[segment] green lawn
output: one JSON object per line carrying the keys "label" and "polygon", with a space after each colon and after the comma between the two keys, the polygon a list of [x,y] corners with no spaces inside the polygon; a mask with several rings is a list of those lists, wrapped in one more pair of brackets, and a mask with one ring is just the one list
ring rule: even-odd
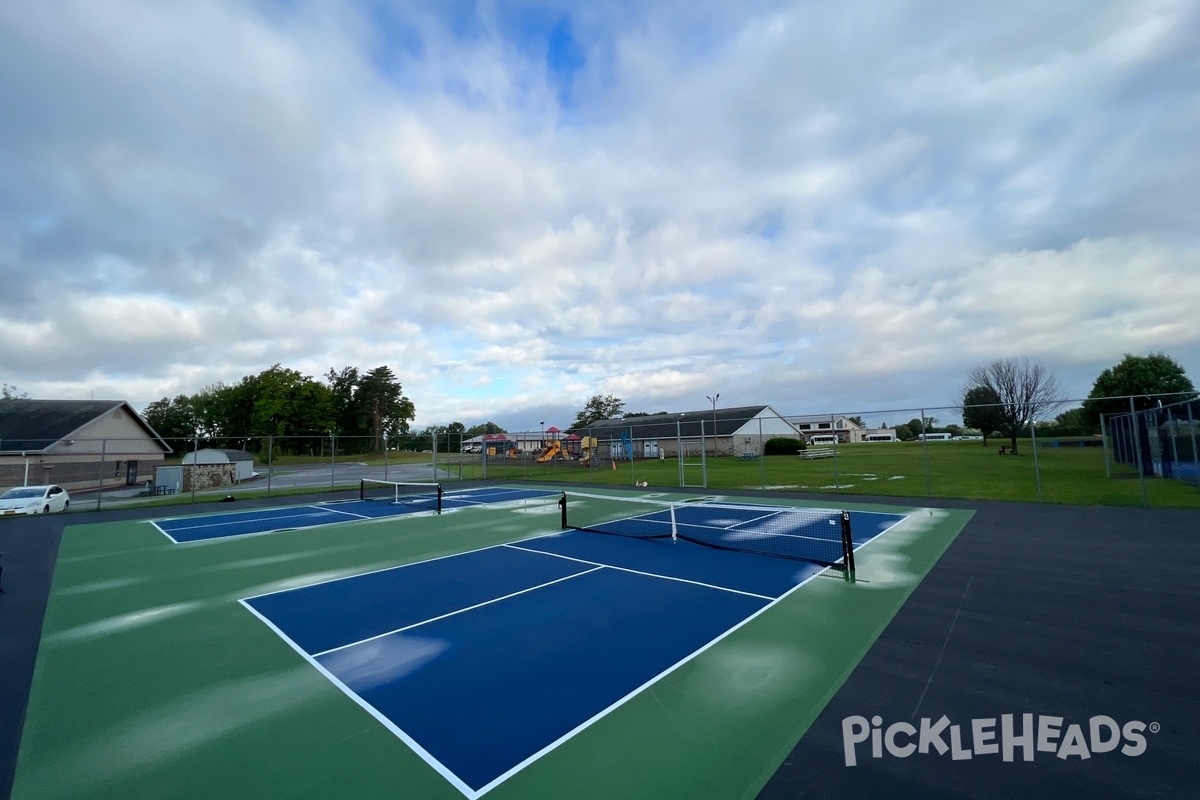
{"label": "green lawn", "polygon": [[[858,444],[839,447],[837,458],[805,459],[798,456],[768,456],[760,460],[746,461],[732,457],[708,458],[706,468],[708,488],[861,494],[914,498],[928,497],[1048,502],[1083,505],[1137,506],[1142,504],[1142,483],[1133,469],[1109,462],[1110,477],[1106,477],[1104,451],[1098,447],[1038,447],[1036,461],[1030,441],[1020,442],[1020,455],[999,455],[1000,443],[990,442],[986,448],[977,442],[885,443]],[[530,461],[492,459],[485,465],[488,480],[542,480],[597,483],[628,486],[644,480],[651,486],[680,486],[679,465],[675,459],[620,462],[615,472],[608,463],[590,468],[570,462],[540,464]],[[1149,478],[1145,479],[1146,500],[1151,507],[1200,508],[1200,489],[1176,480]],[[468,479],[484,477],[485,466],[475,457],[463,462],[463,477]],[[695,457],[686,468],[685,482],[690,486],[701,486],[705,479]],[[458,456],[451,456],[453,473],[458,471]]]}

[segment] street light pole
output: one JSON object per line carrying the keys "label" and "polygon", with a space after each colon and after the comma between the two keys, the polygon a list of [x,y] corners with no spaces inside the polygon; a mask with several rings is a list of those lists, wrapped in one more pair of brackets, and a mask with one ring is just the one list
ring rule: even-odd
{"label": "street light pole", "polygon": [[720,396],[718,393],[713,396],[706,396],[706,398],[712,402],[714,423],[713,430],[713,439],[714,455],[717,455],[717,423],[716,406]]}

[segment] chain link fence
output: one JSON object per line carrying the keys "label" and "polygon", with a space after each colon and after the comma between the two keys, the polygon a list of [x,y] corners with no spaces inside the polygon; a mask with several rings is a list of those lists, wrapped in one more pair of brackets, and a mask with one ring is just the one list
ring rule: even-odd
{"label": "chain link fence", "polygon": [[1001,436],[963,427],[964,407],[943,407],[801,415],[779,414],[769,407],[648,416],[600,422],[575,431],[537,430],[467,436],[461,433],[414,434],[394,440],[333,435],[298,437],[256,436],[165,440],[167,453],[151,438],[74,440],[24,444],[25,453],[0,450],[0,488],[53,482],[69,489],[73,509],[137,503],[174,503],[237,497],[350,492],[365,478],[403,482],[516,481],[604,484],[618,486],[863,495],[903,498],[958,498],[1093,505],[1200,508],[1200,400],[1102,417],[1095,433],[1050,420],[1073,400],[1034,407],[1028,423]]}

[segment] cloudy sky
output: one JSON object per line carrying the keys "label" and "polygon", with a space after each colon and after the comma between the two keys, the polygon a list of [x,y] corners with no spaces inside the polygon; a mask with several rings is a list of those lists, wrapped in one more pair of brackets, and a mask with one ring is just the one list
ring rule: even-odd
{"label": "cloudy sky", "polygon": [[513,430],[569,422],[592,394],[617,394],[631,411],[699,410],[719,391],[721,406],[770,403],[783,413],[866,412],[954,403],[970,367],[1013,355],[1041,360],[1076,397],[1125,353],[1168,352],[1200,383],[1200,0],[1014,0],[993,5],[940,0],[725,0],[271,1],[18,0],[0,7],[0,381],[36,398],[127,399],[136,406],[283,365],[320,378],[332,368],[390,365],[417,406],[417,425],[494,420]]}

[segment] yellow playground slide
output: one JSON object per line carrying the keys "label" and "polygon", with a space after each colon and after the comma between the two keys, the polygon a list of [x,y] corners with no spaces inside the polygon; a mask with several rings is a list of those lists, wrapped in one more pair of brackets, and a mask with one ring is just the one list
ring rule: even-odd
{"label": "yellow playground slide", "polygon": [[557,456],[562,454],[561,444],[558,440],[554,440],[546,447],[540,453],[536,460],[538,462],[546,462]]}

